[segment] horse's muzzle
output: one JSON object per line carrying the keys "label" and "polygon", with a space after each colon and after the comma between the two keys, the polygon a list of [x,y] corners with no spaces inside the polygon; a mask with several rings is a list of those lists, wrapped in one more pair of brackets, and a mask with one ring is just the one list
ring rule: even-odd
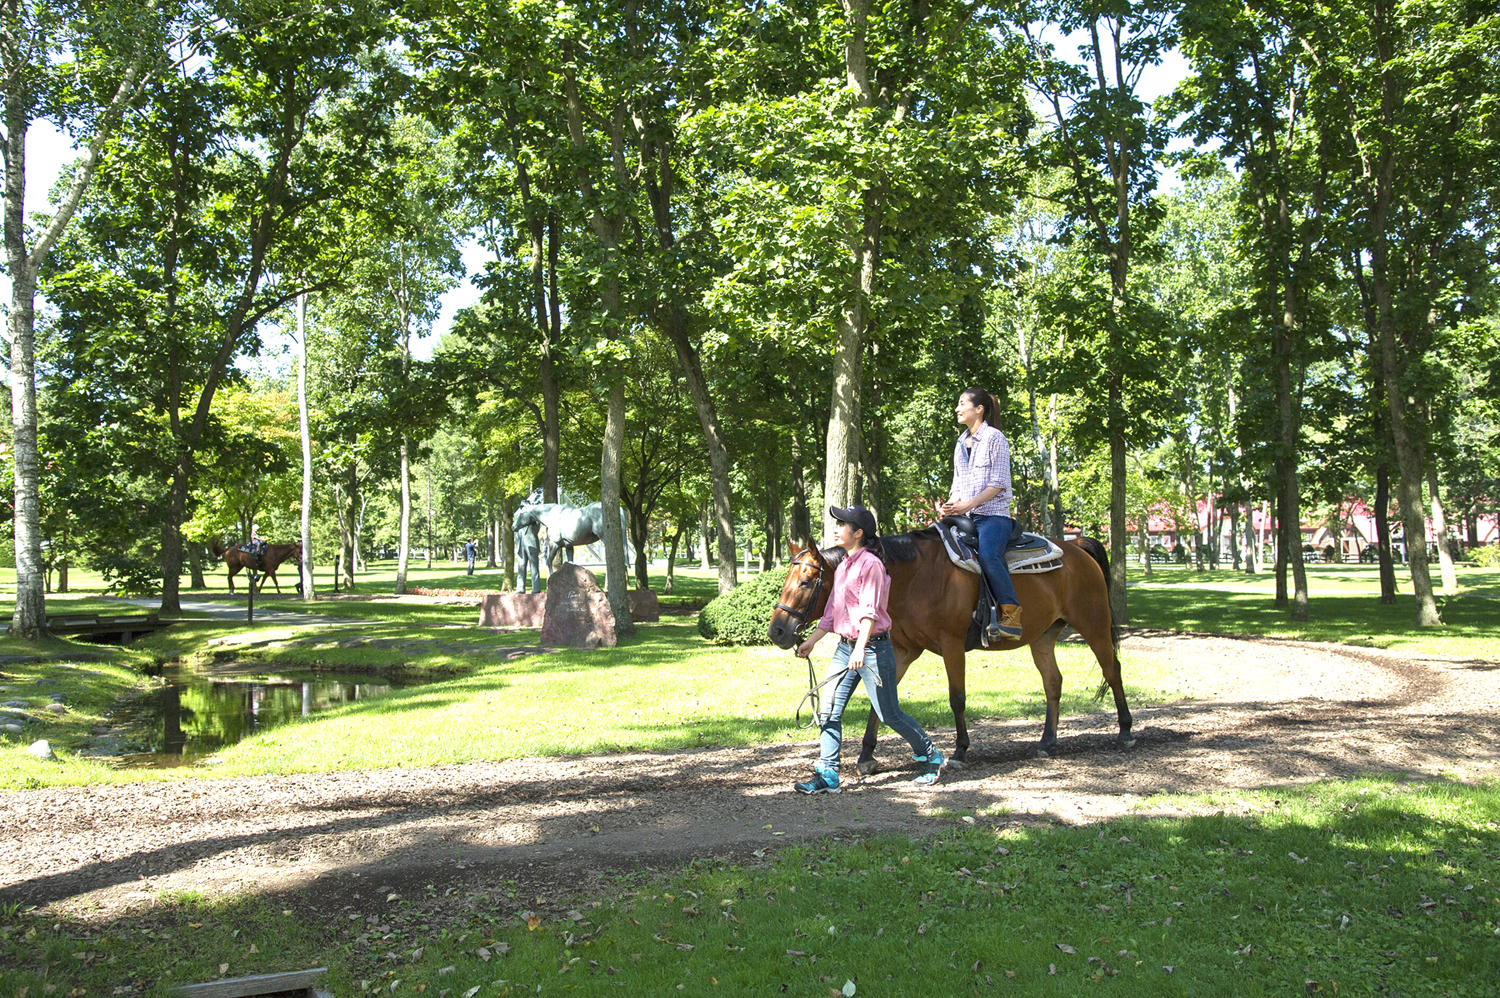
{"label": "horse's muzzle", "polygon": [[793,647],[797,642],[798,636],[796,630],[791,624],[789,617],[783,611],[776,611],[772,618],[768,628],[767,635],[772,644],[779,648],[785,649]]}

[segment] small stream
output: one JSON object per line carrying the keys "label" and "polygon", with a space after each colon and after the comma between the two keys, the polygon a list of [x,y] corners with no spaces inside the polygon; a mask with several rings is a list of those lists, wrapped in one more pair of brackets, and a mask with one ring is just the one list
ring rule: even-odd
{"label": "small stream", "polygon": [[162,673],[163,688],[116,711],[113,719],[115,727],[99,736],[91,754],[113,756],[119,766],[160,768],[202,763],[223,749],[255,733],[344,704],[386,695],[401,686],[421,684],[382,677],[343,677],[301,672],[206,674],[176,667],[165,667]]}

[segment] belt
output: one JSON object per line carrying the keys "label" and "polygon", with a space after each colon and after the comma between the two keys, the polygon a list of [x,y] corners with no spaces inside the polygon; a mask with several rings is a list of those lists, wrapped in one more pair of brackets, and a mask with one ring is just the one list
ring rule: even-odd
{"label": "belt", "polygon": [[[882,641],[889,641],[890,635],[888,631],[872,635],[868,639],[867,644]],[[840,637],[840,643],[853,648],[855,641],[844,637]]]}

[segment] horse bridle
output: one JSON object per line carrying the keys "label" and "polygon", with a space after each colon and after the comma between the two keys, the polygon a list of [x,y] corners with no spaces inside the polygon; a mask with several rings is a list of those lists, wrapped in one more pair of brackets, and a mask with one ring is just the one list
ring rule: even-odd
{"label": "horse bridle", "polygon": [[775,603],[775,609],[784,612],[796,622],[792,632],[799,637],[806,629],[816,609],[824,587],[823,575],[830,566],[817,546],[811,546],[793,560],[792,565],[800,565],[809,564],[801,561],[802,554],[811,551],[820,565],[808,565],[819,569],[806,610],[799,611],[781,602]]}

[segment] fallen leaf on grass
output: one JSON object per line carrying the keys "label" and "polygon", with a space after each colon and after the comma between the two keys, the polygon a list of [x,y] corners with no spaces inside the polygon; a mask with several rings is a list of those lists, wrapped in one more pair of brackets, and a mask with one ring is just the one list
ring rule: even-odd
{"label": "fallen leaf on grass", "polygon": [[1077,952],[1076,948],[1070,945],[1063,943],[1057,943],[1055,945],[1057,949],[1067,954],[1076,954]]}
{"label": "fallen leaf on grass", "polygon": [[1056,972],[1056,968],[1055,964],[1048,964],[1048,973],[1055,976]]}
{"label": "fallen leaf on grass", "polygon": [[534,930],[540,926],[542,921],[539,917],[528,915],[526,918],[527,925],[529,930]]}
{"label": "fallen leaf on grass", "polygon": [[1172,966],[1163,966],[1162,968],[1165,973],[1170,974],[1176,969]]}
{"label": "fallen leaf on grass", "polygon": [[847,998],[851,998],[856,992],[856,986],[852,979],[848,979],[840,992]]}
{"label": "fallen leaf on grass", "polygon": [[785,953],[790,956],[799,957],[806,956],[806,953],[803,951],[799,951],[788,949]]}
{"label": "fallen leaf on grass", "polygon": [[479,991],[482,986],[476,986],[463,993],[462,998],[473,998]]}
{"label": "fallen leaf on grass", "polygon": [[221,963],[218,969],[218,973],[221,975],[226,974],[229,966],[227,963]]}
{"label": "fallen leaf on grass", "polygon": [[1015,971],[1006,969],[1004,972],[1007,978],[1015,978],[1016,976]]}

